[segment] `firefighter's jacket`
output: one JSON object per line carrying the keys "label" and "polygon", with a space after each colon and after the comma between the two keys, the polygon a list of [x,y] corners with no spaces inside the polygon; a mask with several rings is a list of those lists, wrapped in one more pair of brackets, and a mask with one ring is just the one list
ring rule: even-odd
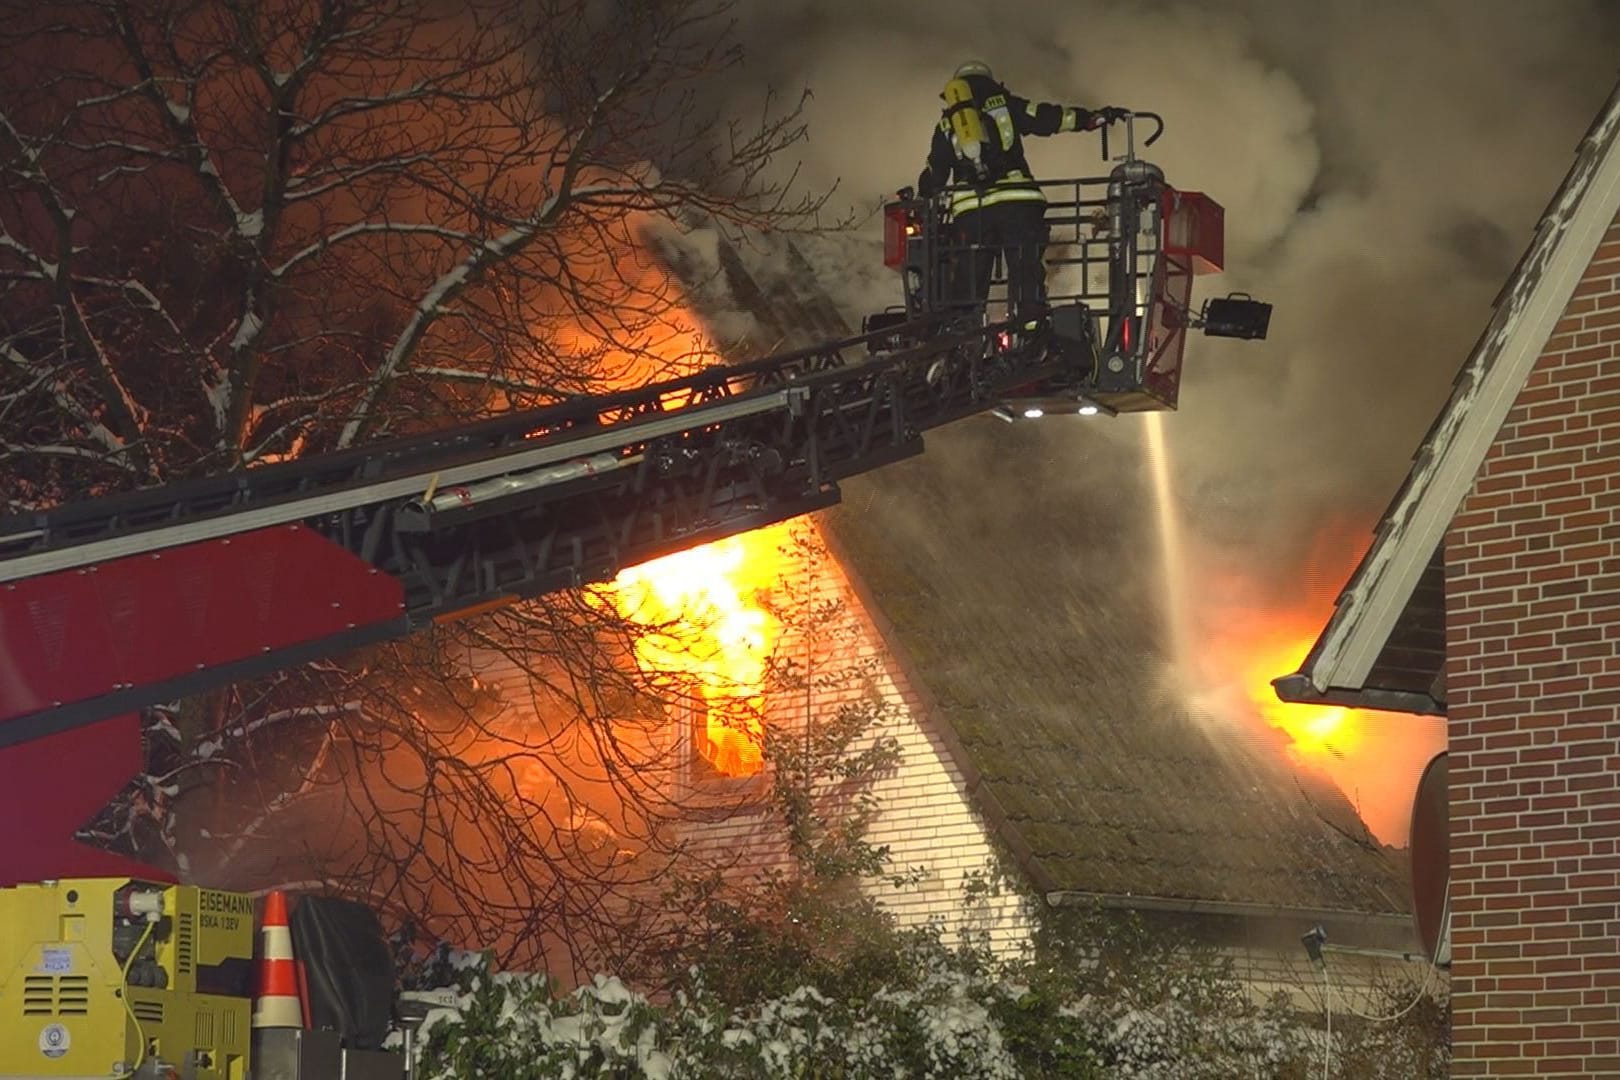
{"label": "firefighter's jacket", "polygon": [[986,206],[1019,201],[1045,202],[1042,192],[1034,183],[1023,145],[1023,136],[1047,136],[1091,128],[1092,112],[1082,108],[1032,102],[1010,93],[1003,85],[983,76],[966,76],[981,117],[984,142],[979,151],[984,175],[975,172],[957,145],[957,138],[947,112],[935,128],[927,164],[918,180],[918,192],[926,198],[948,186],[973,185],[973,190],[952,192],[950,206],[953,216]]}

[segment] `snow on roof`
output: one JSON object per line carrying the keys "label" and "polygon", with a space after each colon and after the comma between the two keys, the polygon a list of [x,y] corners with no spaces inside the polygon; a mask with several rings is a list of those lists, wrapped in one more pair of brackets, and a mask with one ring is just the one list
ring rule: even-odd
{"label": "snow on roof", "polygon": [[1532,242],[1498,298],[1495,315],[1457,377],[1450,398],[1418,450],[1411,471],[1379,525],[1375,541],[1338,600],[1334,614],[1298,672],[1275,680],[1279,696],[1290,701],[1334,701],[1416,711],[1437,711],[1417,704],[1424,695],[1378,694],[1367,680],[1386,647],[1494,440],[1620,206],[1620,89],[1617,85],[1578,148],[1574,164],[1542,216]]}

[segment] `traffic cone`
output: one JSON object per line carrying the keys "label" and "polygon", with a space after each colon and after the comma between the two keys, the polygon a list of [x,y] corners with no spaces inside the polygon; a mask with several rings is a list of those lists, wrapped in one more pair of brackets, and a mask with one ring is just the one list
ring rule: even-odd
{"label": "traffic cone", "polygon": [[257,992],[251,1023],[252,1028],[302,1028],[302,1014],[285,893],[274,889],[266,895],[261,931],[261,954],[258,971]]}

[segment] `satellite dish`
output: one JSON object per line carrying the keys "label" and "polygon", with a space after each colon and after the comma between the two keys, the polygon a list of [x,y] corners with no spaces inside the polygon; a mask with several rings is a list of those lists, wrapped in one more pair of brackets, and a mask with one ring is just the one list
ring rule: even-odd
{"label": "satellite dish", "polygon": [[1447,754],[1443,752],[1434,757],[1425,768],[1417,787],[1411,822],[1409,848],[1412,872],[1414,922],[1421,945],[1430,960],[1439,966],[1450,967],[1449,916],[1449,788],[1447,776]]}

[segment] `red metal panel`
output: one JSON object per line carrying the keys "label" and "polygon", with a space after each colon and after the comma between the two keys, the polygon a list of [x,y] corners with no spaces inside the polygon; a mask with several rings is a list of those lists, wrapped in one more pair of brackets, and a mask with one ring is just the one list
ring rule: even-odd
{"label": "red metal panel", "polygon": [[891,204],[885,208],[884,219],[884,265],[891,269],[898,269],[904,264],[907,246],[914,231],[911,216],[906,207],[900,204]]}
{"label": "red metal panel", "polygon": [[1149,311],[1148,330],[1148,360],[1143,370],[1142,381],[1144,389],[1172,410],[1177,407],[1187,329],[1185,315],[1191,298],[1192,274],[1183,257],[1167,254],[1161,260],[1153,287],[1154,299]]}
{"label": "red metal panel", "polygon": [[1167,190],[1164,195],[1163,215],[1164,225],[1163,251],[1168,255],[1185,257],[1195,274],[1218,273],[1224,268],[1224,208],[1204,193]]}
{"label": "red metal panel", "polygon": [[0,749],[0,821],[9,824],[0,830],[0,888],[22,882],[74,876],[134,876],[149,880],[168,881],[170,876],[127,858],[75,842],[72,835],[109,802],[142,767],[138,717],[128,713],[21,745]]}
{"label": "red metal panel", "polygon": [[270,528],[9,583],[0,589],[0,721],[60,704],[89,699],[129,685],[142,685],[398,617],[403,607],[402,584],[300,525]]}

